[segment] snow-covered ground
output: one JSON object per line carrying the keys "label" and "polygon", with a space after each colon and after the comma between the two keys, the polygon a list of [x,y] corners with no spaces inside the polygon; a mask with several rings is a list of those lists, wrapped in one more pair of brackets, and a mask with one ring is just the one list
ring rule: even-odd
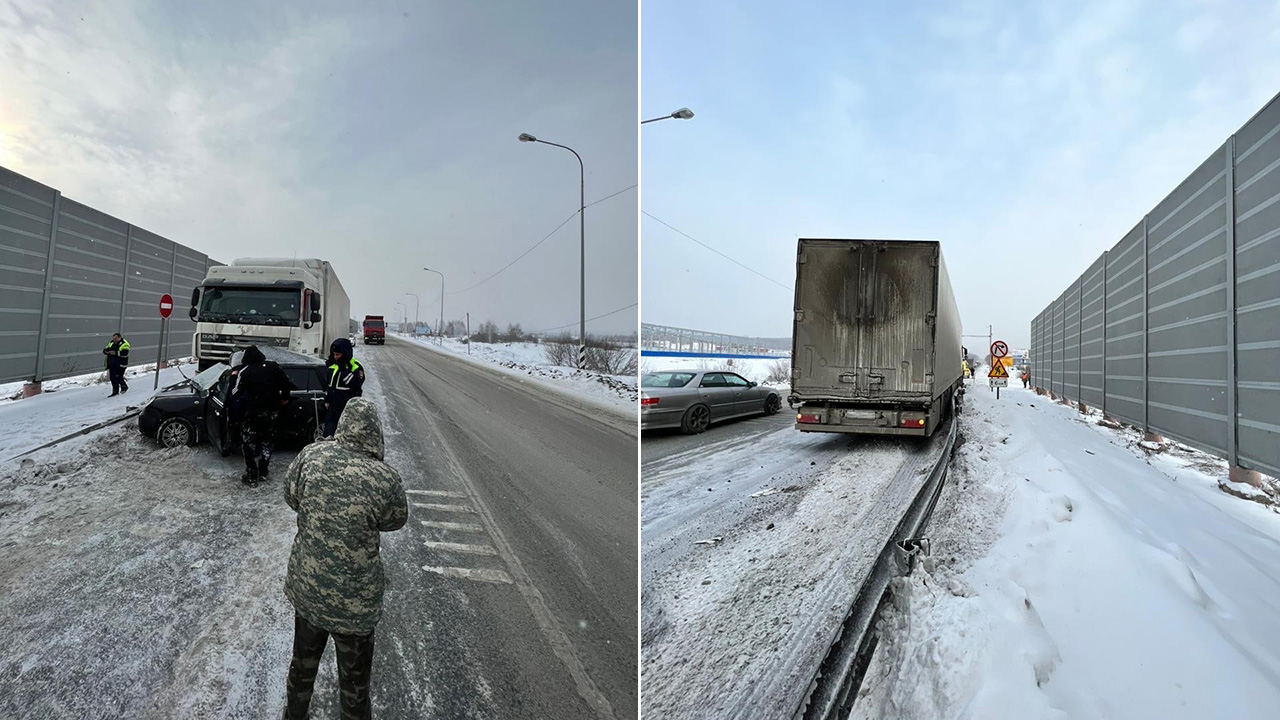
{"label": "snow-covered ground", "polygon": [[[0,457],[1,461],[87,426],[122,415],[132,408],[141,407],[153,394],[155,364],[128,368],[126,375],[130,388],[129,392],[110,398],[111,388],[105,372],[45,382],[41,394],[20,400],[22,382],[0,386]],[[182,381],[184,372],[187,376],[195,375],[195,364],[191,363],[182,366],[162,369],[158,380],[161,389]]]}
{"label": "snow-covered ground", "polygon": [[1153,451],[1133,429],[1113,429],[1012,383],[999,400],[985,386],[970,389],[960,431],[966,436],[929,529],[934,556],[909,577],[895,582],[894,604],[882,620],[883,638],[866,678],[853,716],[860,718],[1273,718],[1280,709],[1280,514],[1259,503],[1232,497],[1219,488],[1227,466],[1211,457],[1176,445]]}
{"label": "snow-covered ground", "polygon": [[467,345],[457,339],[447,338],[442,342],[434,338],[394,334],[432,349],[442,350],[497,368],[509,374],[578,396],[630,414],[635,413],[638,399],[638,381],[636,376],[604,374],[551,364],[546,357],[545,346],[537,343],[472,343],[469,356]]}
{"label": "snow-covered ground", "polygon": [[641,374],[682,369],[707,370],[726,370],[731,371],[759,384],[785,388],[788,384],[785,379],[780,382],[767,382],[775,367],[784,368],[783,373],[790,373],[790,357],[783,357],[774,359],[742,358],[695,358],[642,356],[640,366]]}

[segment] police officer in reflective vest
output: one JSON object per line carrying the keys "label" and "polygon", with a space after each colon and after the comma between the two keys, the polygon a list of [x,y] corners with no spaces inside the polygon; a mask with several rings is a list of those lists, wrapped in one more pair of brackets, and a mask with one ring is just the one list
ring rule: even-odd
{"label": "police officer in reflective vest", "polygon": [[351,398],[362,396],[362,387],[365,375],[361,366],[353,357],[353,345],[348,338],[338,338],[331,343],[328,368],[329,379],[326,391],[326,411],[324,437],[333,437],[340,416],[346,404]]}
{"label": "police officer in reflective vest", "polygon": [[129,389],[124,376],[128,363],[130,348],[129,342],[123,338],[120,333],[115,333],[103,351],[104,357],[104,366],[108,371],[113,390],[112,397],[125,392]]}

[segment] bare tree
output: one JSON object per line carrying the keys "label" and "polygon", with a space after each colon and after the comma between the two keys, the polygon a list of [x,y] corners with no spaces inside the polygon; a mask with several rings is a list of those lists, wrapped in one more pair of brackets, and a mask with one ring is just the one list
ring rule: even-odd
{"label": "bare tree", "polygon": [[789,360],[780,358],[769,364],[764,384],[771,385],[783,385],[789,383],[791,375],[791,364]]}

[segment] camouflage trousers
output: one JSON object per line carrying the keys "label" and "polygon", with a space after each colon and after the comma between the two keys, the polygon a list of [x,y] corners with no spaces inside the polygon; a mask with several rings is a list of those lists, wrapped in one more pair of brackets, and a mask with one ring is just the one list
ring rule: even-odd
{"label": "camouflage trousers", "polygon": [[[362,635],[349,635],[332,633],[337,659],[341,716],[342,720],[368,720],[371,716],[369,689],[374,647],[374,634]],[[288,720],[303,720],[307,718],[314,684],[325,647],[331,633],[310,623],[300,615],[295,615],[294,650],[287,681],[287,703],[284,717]]]}
{"label": "camouflage trousers", "polygon": [[274,432],[278,417],[278,412],[271,411],[263,413],[253,413],[246,416],[241,424],[241,442],[246,466],[249,473],[259,477],[265,476],[268,472],[273,446]]}

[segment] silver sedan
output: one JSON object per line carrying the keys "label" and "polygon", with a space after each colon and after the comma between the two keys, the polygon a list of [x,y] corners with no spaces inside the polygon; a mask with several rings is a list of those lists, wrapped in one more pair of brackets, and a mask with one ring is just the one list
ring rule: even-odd
{"label": "silver sedan", "polygon": [[641,377],[641,429],[673,428],[677,427],[687,434],[701,433],[713,422],[744,416],[762,414],[775,415],[781,407],[781,399],[777,391],[748,380],[735,373],[726,371],[676,370],[646,374]]}

